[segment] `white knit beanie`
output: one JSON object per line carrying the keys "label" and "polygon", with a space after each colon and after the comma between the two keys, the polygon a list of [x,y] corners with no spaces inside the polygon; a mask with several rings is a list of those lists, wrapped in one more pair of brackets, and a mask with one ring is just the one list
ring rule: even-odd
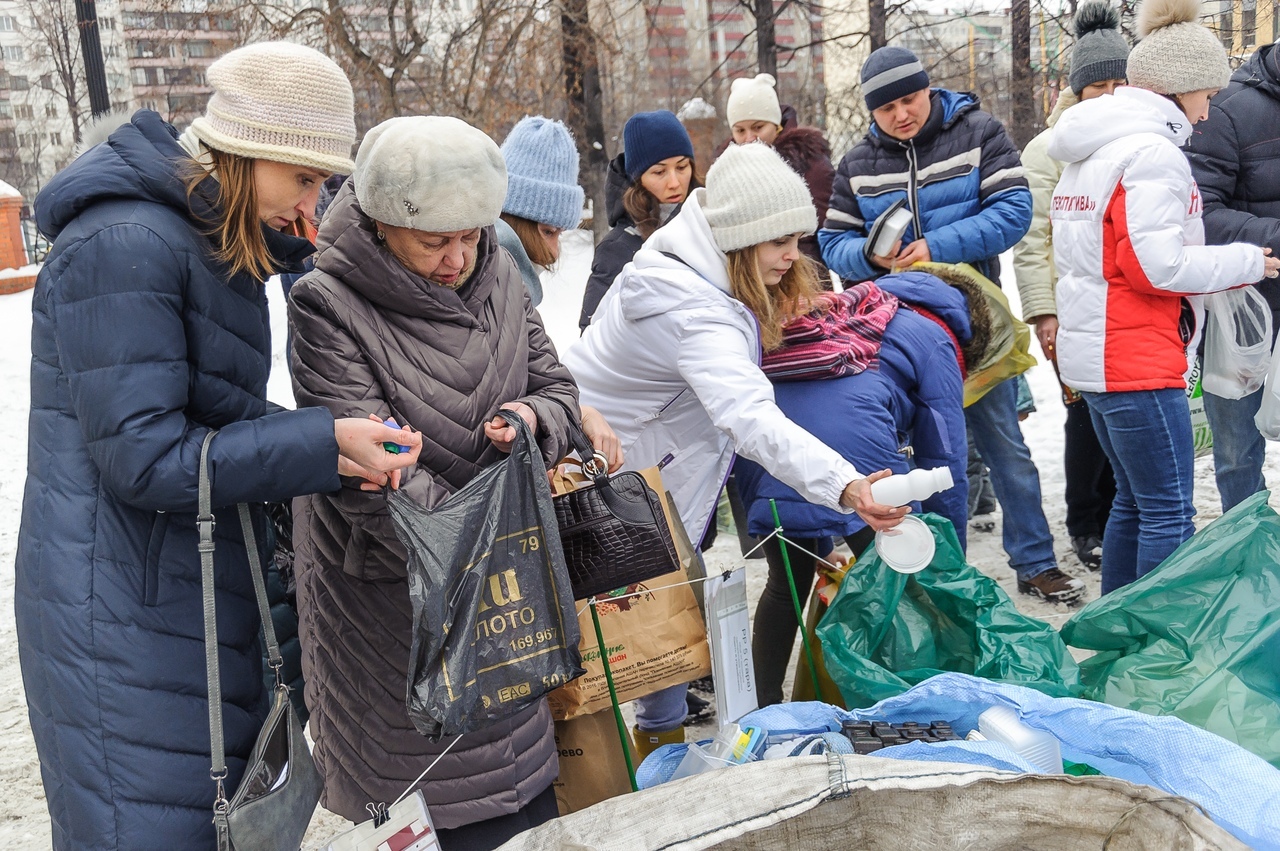
{"label": "white knit beanie", "polygon": [[1137,29],[1141,40],[1130,52],[1127,67],[1127,77],[1130,85],[1167,95],[1185,94],[1196,91],[1225,88],[1230,80],[1231,71],[1226,51],[1215,34],[1197,22],[1201,11],[1200,0],[1143,0],[1137,11]]}
{"label": "white knit beanie", "polygon": [[753,78],[741,78],[733,80],[726,109],[727,122],[731,128],[740,121],[761,120],[781,125],[782,114],[776,91],[776,80],[771,74],[762,73]]}
{"label": "white knit beanie", "polygon": [[337,64],[314,49],[290,42],[265,42],[242,47],[225,54],[208,67],[207,80],[213,91],[204,115],[194,120],[189,130],[209,148],[240,156],[298,165],[348,175],[355,166],[349,156],[356,137],[353,90],[345,74]]}
{"label": "white knit beanie", "polygon": [[449,233],[493,225],[501,213],[508,186],[507,170],[498,145],[483,132],[456,118],[440,116],[413,116],[388,119],[366,133],[358,152],[352,178],[359,206],[368,217],[388,225],[435,233]]}
{"label": "white knit beanie", "polygon": [[807,186],[802,178],[770,147],[758,142],[729,146],[707,172],[703,211],[717,246],[726,253],[797,233],[812,234],[818,227],[817,215]]}

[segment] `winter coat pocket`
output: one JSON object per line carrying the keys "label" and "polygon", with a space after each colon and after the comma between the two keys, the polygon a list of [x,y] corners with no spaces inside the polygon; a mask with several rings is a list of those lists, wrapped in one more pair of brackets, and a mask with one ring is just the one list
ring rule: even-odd
{"label": "winter coat pocket", "polygon": [[143,591],[144,605],[153,606],[157,605],[160,577],[160,564],[164,541],[169,525],[169,516],[166,512],[158,511],[154,517],[146,554]]}
{"label": "winter coat pocket", "polygon": [[[390,549],[378,541],[378,536],[370,531],[359,526],[352,526],[350,538],[344,551],[342,568],[345,573],[360,581],[369,582],[389,582],[404,581],[406,574],[403,558],[397,559]],[[398,561],[398,571],[392,564]]]}

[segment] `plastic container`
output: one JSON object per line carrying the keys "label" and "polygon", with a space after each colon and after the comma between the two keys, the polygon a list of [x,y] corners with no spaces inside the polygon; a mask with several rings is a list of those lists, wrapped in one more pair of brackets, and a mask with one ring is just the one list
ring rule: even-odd
{"label": "plastic container", "polygon": [[892,569],[900,573],[910,574],[921,571],[932,562],[936,548],[932,532],[926,523],[918,518],[908,515],[893,529],[877,532],[875,538],[876,551],[882,560]]}
{"label": "plastic container", "polygon": [[1063,763],[1058,740],[1050,733],[1029,727],[1021,721],[1016,710],[1005,706],[992,706],[981,714],[978,719],[979,731],[986,740],[1000,742],[1007,745],[1043,773],[1063,774]]}
{"label": "plastic container", "polygon": [[895,507],[926,499],[936,493],[952,488],[955,484],[949,467],[940,467],[931,469],[917,468],[905,474],[891,475],[870,484],[871,495],[878,503]]}

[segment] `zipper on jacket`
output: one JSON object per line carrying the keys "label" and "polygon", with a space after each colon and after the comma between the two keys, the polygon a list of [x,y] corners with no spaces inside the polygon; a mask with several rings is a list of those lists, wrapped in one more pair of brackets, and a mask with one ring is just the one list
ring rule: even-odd
{"label": "zipper on jacket", "polygon": [[656,410],[637,419],[637,423],[642,424],[647,423],[659,418],[677,401],[690,389],[686,387]]}
{"label": "zipper on jacket", "polygon": [[143,601],[145,606],[157,606],[160,575],[160,564],[164,540],[166,536],[169,523],[169,515],[163,511],[157,511],[155,516],[148,542],[144,567],[143,588]]}
{"label": "zipper on jacket", "polygon": [[907,141],[906,146],[908,165],[908,190],[913,220],[915,241],[923,238],[923,229],[919,211],[917,175],[917,159],[913,141]]}

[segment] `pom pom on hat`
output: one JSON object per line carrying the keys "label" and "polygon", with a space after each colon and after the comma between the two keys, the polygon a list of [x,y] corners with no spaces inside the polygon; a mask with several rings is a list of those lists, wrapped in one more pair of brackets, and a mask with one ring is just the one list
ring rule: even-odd
{"label": "pom pom on hat", "polygon": [[730,128],[741,121],[765,121],[780,125],[782,120],[781,109],[776,91],[776,79],[770,74],[762,73],[752,78],[739,78],[732,81],[731,87],[726,109],[726,117]]}
{"label": "pom pom on hat", "polygon": [[354,167],[349,155],[356,138],[353,90],[343,70],[329,58],[309,47],[287,42],[265,42],[236,48],[208,66],[206,78],[213,90],[204,115],[194,120],[189,130],[209,148],[245,157],[299,165],[333,173],[350,174]]}
{"label": "pom pom on hat", "polygon": [[692,159],[694,155],[692,142],[686,130],[674,113],[665,110],[633,114],[624,125],[624,162],[628,178],[633,182],[637,181],[649,168],[665,159],[683,156]]}
{"label": "pom pom on hat", "polygon": [[1231,72],[1226,51],[1214,33],[1198,23],[1201,7],[1199,0],[1143,0],[1137,11],[1137,29],[1141,39],[1130,53],[1127,68],[1129,84],[1155,92],[1172,95],[1224,88],[1230,80]]}
{"label": "pom pom on hat", "polygon": [[579,157],[577,147],[568,129],[560,122],[540,116],[524,117],[512,130],[501,147],[508,174],[508,188],[502,212],[562,229],[575,229],[581,220],[585,192],[578,183]]}
{"label": "pom pom on hat", "polygon": [[1072,50],[1069,84],[1077,96],[1088,86],[1109,80],[1126,80],[1126,67],[1130,49],[1119,29],[1120,22],[1118,12],[1105,0],[1091,0],[1080,6],[1074,21],[1076,43]]}
{"label": "pom pom on hat", "polygon": [[807,186],[802,178],[770,147],[757,143],[729,146],[708,170],[703,199],[703,211],[717,246],[725,253],[798,233],[813,233],[818,227],[817,215]]}
{"label": "pom pom on hat", "polygon": [[362,211],[372,219],[388,225],[436,233],[449,233],[493,225],[502,211],[508,184],[506,167],[498,145],[483,132],[456,118],[440,116],[413,116],[388,119],[369,131],[360,145],[352,177],[355,192]]}

